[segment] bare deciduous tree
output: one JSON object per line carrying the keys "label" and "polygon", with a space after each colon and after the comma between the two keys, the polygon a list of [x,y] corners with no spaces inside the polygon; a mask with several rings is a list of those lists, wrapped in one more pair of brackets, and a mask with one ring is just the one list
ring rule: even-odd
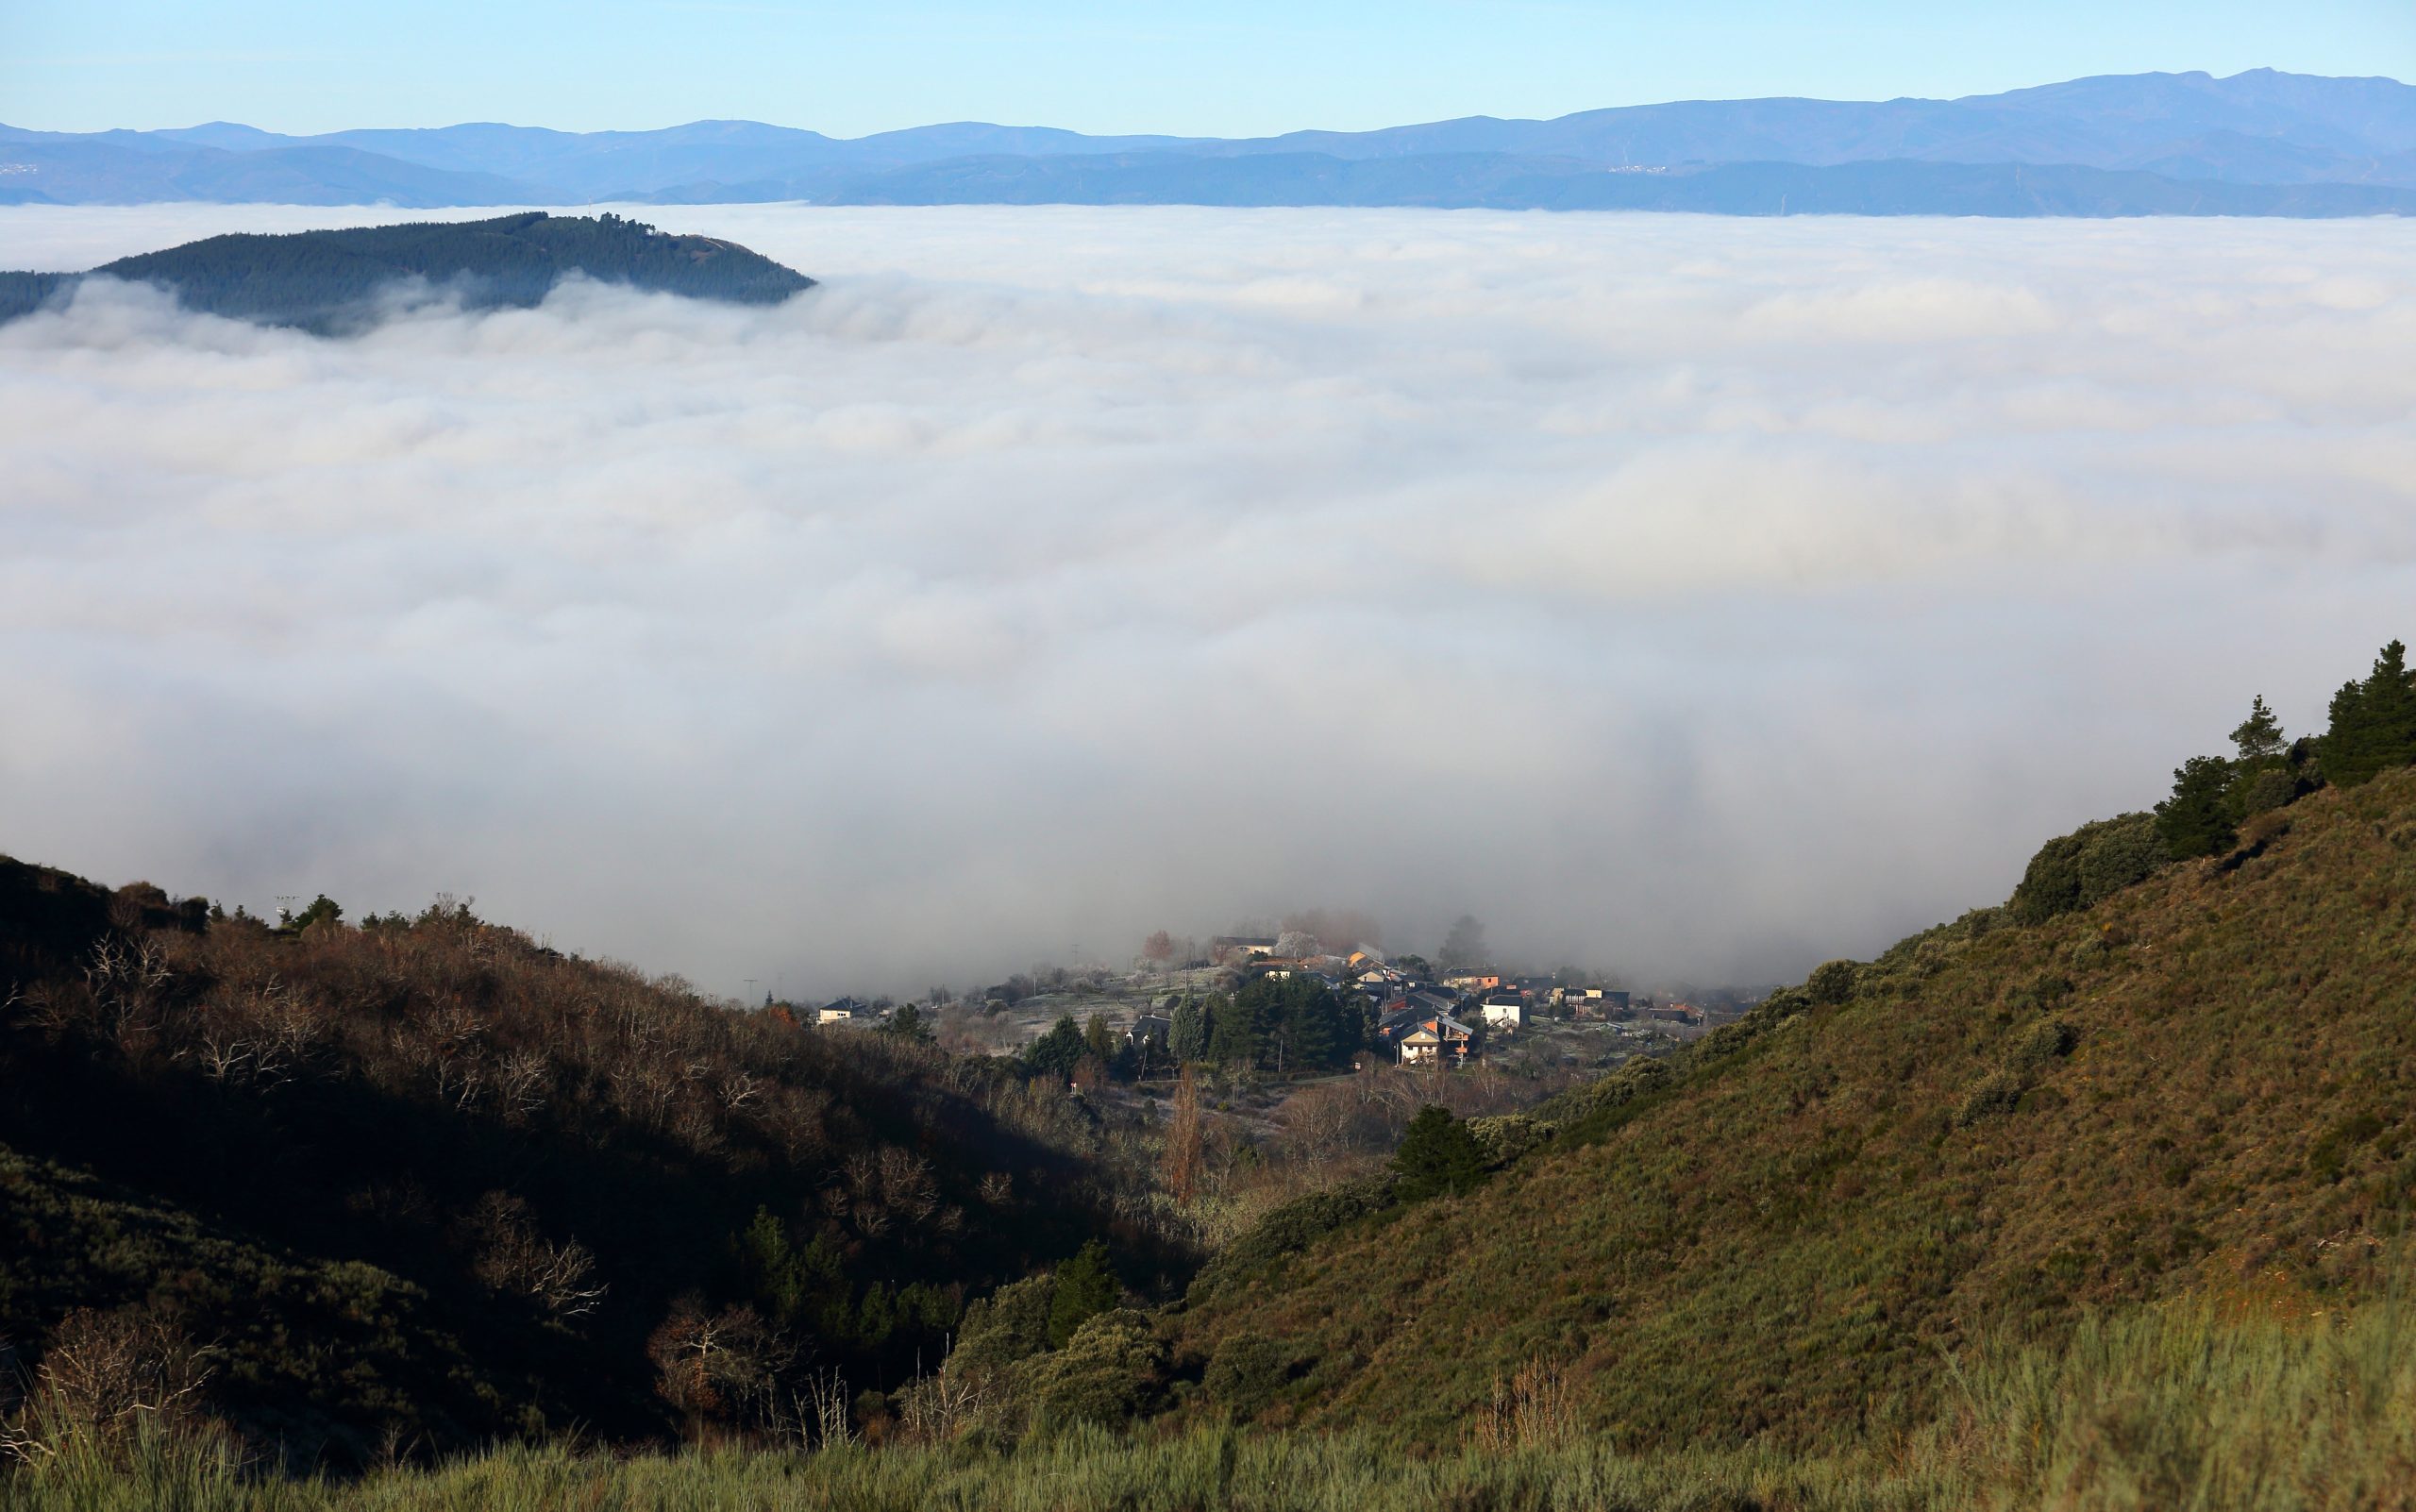
{"label": "bare deciduous tree", "polygon": [[610,1288],[595,1279],[593,1255],[573,1237],[557,1246],[547,1240],[536,1227],[525,1201],[508,1192],[490,1192],[472,1212],[469,1227],[475,1248],[474,1274],[493,1291],[529,1299],[556,1319],[585,1317],[598,1308]]}
{"label": "bare deciduous tree", "polygon": [[1198,1193],[1202,1168],[1202,1118],[1197,1076],[1193,1068],[1186,1065],[1180,1075],[1166,1131],[1162,1168],[1166,1188],[1178,1204],[1191,1202]]}
{"label": "bare deciduous tree", "polygon": [[116,1456],[143,1434],[187,1432],[200,1425],[201,1390],[209,1375],[208,1355],[148,1308],[70,1312],[55,1330],[25,1397],[0,1425],[0,1456],[35,1463],[85,1450]]}

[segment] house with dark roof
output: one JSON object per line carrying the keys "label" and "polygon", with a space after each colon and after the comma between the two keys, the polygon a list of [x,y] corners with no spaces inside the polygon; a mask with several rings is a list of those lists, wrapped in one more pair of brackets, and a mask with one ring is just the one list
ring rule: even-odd
{"label": "house with dark roof", "polygon": [[1418,1018],[1398,1043],[1398,1053],[1404,1066],[1454,1066],[1465,1064],[1472,1052],[1476,1032],[1468,1025],[1447,1015]]}

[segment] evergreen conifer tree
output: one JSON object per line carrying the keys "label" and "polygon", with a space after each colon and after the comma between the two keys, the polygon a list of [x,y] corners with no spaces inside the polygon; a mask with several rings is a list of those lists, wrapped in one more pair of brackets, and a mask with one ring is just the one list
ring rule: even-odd
{"label": "evergreen conifer tree", "polygon": [[1177,1066],[1188,1066],[1203,1059],[1206,1049],[1205,1026],[1200,1007],[1187,999],[1174,1009],[1169,1031],[1169,1051]]}
{"label": "evergreen conifer tree", "polygon": [[2404,644],[2395,640],[2382,649],[2367,680],[2344,684],[2330,704],[2330,726],[2320,746],[2324,777],[2341,786],[2360,785],[2387,768],[2416,762],[2416,684],[2410,684]]}
{"label": "evergreen conifer tree", "polygon": [[809,1299],[809,1280],[803,1264],[790,1243],[784,1225],[768,1209],[761,1206],[738,1242],[741,1265],[763,1314],[783,1328],[793,1327],[806,1315]]}
{"label": "evergreen conifer tree", "polygon": [[2288,742],[2278,721],[2259,695],[2255,697],[2249,716],[2232,731],[2230,737],[2236,746],[2239,762],[2244,765],[2264,765],[2285,757]]}
{"label": "evergreen conifer tree", "polygon": [[1214,999],[1209,1009],[1207,1059],[1229,1067],[1250,1068],[1256,1065],[1261,1050],[1261,1035],[1255,1005],[1245,994],[1232,999]]}
{"label": "evergreen conifer tree", "polygon": [[1422,1108],[1406,1130],[1391,1165],[1397,1178],[1395,1192],[1403,1201],[1417,1201],[1435,1195],[1466,1193],[1481,1183],[1485,1175],[1485,1151],[1468,1128],[1442,1106],[1430,1104]]}
{"label": "evergreen conifer tree", "polygon": [[2236,836],[2228,800],[2234,779],[2233,764],[2219,757],[2194,757],[2175,771],[2173,794],[2156,806],[2156,831],[2172,856],[2180,859],[2215,854],[2229,849]]}
{"label": "evergreen conifer tree", "polygon": [[1068,1076],[1089,1050],[1083,1033],[1069,1012],[1062,1015],[1048,1032],[1025,1050],[1022,1057],[1032,1072],[1050,1073],[1060,1077]]}
{"label": "evergreen conifer tree", "polygon": [[1051,1348],[1062,1348],[1084,1320],[1115,1307],[1120,1296],[1120,1286],[1115,1276],[1104,1243],[1095,1238],[1086,1243],[1077,1255],[1057,1267],[1049,1319],[1049,1335]]}

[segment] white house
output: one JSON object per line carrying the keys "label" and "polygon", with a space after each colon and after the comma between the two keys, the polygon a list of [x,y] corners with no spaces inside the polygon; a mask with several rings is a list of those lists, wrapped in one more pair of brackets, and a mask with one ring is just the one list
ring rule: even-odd
{"label": "white house", "polygon": [[1481,1005],[1482,1017],[1487,1027],[1514,1032],[1527,1023],[1527,1000],[1523,993],[1502,991],[1488,994]]}

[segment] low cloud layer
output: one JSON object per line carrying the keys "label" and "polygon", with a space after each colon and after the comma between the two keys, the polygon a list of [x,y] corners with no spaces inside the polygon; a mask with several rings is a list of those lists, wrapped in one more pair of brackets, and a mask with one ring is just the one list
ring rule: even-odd
{"label": "low cloud layer", "polygon": [[[1044,959],[1128,957],[1149,929],[1199,933],[1310,905],[1367,910],[1414,949],[1471,910],[1505,951],[1695,982],[1773,979],[2004,896],[2043,836],[2148,800],[2261,689],[2297,731],[2387,637],[2416,630],[2416,223],[1766,221],[1476,213],[715,207],[644,212],[668,228],[730,236],[827,281],[770,312],[572,287],[532,312],[422,315],[339,343],[183,315],[146,291],[91,285],[71,310],[0,329],[0,850],[265,907],[280,893],[408,909],[446,889],[571,948],[685,973],[713,991],[964,985]],[[0,263],[72,268],[210,233],[379,220],[376,211],[0,209]]]}

